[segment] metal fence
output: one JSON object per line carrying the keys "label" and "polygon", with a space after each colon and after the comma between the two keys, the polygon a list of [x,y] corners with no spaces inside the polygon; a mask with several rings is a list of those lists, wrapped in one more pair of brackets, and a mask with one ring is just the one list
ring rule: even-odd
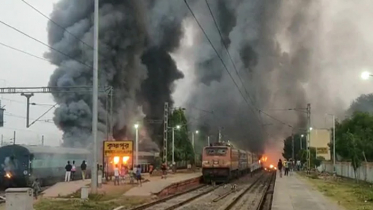
{"label": "metal fence", "polygon": [[[373,183],[373,162],[364,163],[364,161],[361,166],[357,169],[357,173],[356,174],[357,179],[368,182]],[[351,162],[336,162],[336,174],[339,176],[355,179],[355,175]],[[324,171],[329,173],[333,173],[333,163],[329,161],[323,161],[321,165],[318,167],[319,171]]]}

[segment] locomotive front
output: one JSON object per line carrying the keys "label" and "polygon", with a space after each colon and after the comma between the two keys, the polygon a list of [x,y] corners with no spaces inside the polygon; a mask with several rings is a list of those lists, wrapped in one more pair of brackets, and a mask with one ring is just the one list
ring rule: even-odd
{"label": "locomotive front", "polygon": [[202,157],[202,170],[203,178],[206,183],[215,182],[225,182],[229,180],[230,179],[231,167],[231,148],[227,146],[210,146],[208,147],[204,147]]}

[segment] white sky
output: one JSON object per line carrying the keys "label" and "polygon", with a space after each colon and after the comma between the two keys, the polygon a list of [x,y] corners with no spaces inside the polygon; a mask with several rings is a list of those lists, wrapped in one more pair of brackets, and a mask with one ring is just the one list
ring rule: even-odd
{"label": "white sky", "polygon": [[[5,95],[0,95],[1,104],[5,106],[4,127],[0,128],[0,134],[2,134],[5,142],[9,142],[13,136],[13,132],[16,131],[16,142],[20,144],[40,144],[43,134],[46,145],[58,145],[62,136],[62,134],[52,121],[54,108],[40,120],[49,120],[49,122],[37,122],[27,129],[26,126],[26,98],[18,94],[7,94]],[[55,68],[47,62],[12,50],[0,45],[0,87],[14,87],[47,86],[51,74]],[[47,43],[47,34],[46,27],[48,19],[39,14],[20,0],[0,0],[0,20],[20,30],[41,41]],[[0,23],[0,42],[25,51],[43,58],[43,54],[48,48],[37,42],[7,27]],[[37,103],[46,105],[40,106],[30,106],[30,122],[42,115],[46,111],[54,104],[51,94],[36,94],[31,98],[31,102]],[[59,0],[27,0],[27,2],[35,7],[48,16],[52,12],[53,4]]]}

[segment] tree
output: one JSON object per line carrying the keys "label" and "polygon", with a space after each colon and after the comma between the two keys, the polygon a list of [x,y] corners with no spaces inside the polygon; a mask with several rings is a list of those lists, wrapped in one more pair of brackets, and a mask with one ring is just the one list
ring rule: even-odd
{"label": "tree", "polygon": [[358,140],[359,141],[357,137],[353,134],[351,132],[347,132],[347,133],[343,135],[343,137],[348,144],[350,148],[349,155],[350,160],[354,170],[355,179],[357,180],[357,172],[356,174],[357,169],[361,166],[362,158],[362,150],[361,152]]}
{"label": "tree", "polygon": [[[169,118],[169,126],[175,128],[174,132],[175,140],[175,160],[176,162],[181,161],[188,161],[193,164],[194,164],[194,153],[191,142],[188,137],[188,131],[187,120],[185,116],[184,111],[181,109],[175,109]],[[170,129],[170,132],[168,136],[168,160],[172,160],[172,129]],[[180,128],[176,130],[176,126],[180,126]]]}
{"label": "tree", "polygon": [[[294,134],[294,156],[296,159],[300,159],[299,155],[301,148],[300,150],[300,145],[301,145],[300,141],[302,141],[302,146],[304,149],[306,145],[306,141],[304,137],[302,138],[300,134]],[[292,136],[288,136],[284,141],[283,156],[285,159],[289,159],[292,158]]]}
{"label": "tree", "polygon": [[366,161],[373,161],[373,115],[368,113],[356,112],[350,118],[346,119],[339,123],[336,123],[336,153],[340,156],[345,160],[351,161],[351,157],[350,155],[352,148],[349,139],[345,136],[348,132],[352,135],[355,140],[356,146],[361,152],[360,154],[364,159]]}
{"label": "tree", "polygon": [[347,109],[347,114],[351,115],[356,112],[364,112],[373,113],[373,94],[362,94],[352,102],[348,110]]}

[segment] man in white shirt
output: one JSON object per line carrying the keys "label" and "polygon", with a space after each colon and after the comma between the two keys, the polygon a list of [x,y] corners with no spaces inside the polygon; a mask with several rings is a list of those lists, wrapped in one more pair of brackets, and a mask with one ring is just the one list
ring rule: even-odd
{"label": "man in white shirt", "polygon": [[114,185],[119,185],[119,170],[118,165],[115,165],[114,172]]}

